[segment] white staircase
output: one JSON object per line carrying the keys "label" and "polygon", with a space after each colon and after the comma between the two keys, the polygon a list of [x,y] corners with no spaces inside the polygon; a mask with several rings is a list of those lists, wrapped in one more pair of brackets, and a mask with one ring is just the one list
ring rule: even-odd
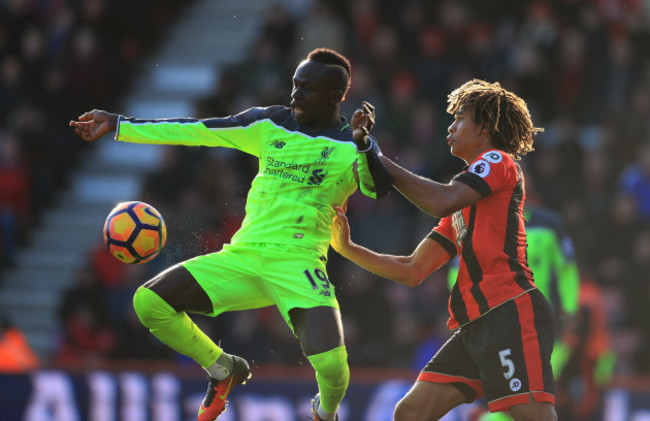
{"label": "white staircase", "polygon": [[[139,196],[142,174],[158,164],[160,148],[116,142],[109,139],[101,139],[75,178],[70,189],[59,198],[58,203],[46,213],[42,227],[32,234],[29,246],[19,252],[17,266],[5,272],[0,290],[0,307],[13,323],[25,332],[32,347],[45,363],[52,353],[59,330],[58,308],[61,292],[72,283],[77,272],[88,260],[87,251],[100,240],[104,218],[116,202]],[[171,30],[168,38],[154,57],[143,64],[134,92],[126,98],[121,113],[145,118],[192,116],[194,100],[213,89],[219,66],[241,60],[250,42],[257,34],[257,29],[265,11],[272,4],[262,0],[202,0],[190,9]],[[88,104],[89,110],[95,104]]]}

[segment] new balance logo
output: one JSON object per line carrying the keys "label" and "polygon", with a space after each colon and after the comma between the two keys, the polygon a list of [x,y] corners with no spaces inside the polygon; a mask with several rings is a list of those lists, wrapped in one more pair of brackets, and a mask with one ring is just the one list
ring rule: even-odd
{"label": "new balance logo", "polygon": [[312,176],[310,176],[309,180],[308,185],[320,185],[322,182],[325,176],[322,169],[319,169],[312,171]]}
{"label": "new balance logo", "polygon": [[273,146],[278,149],[282,149],[286,144],[286,143],[280,140],[275,140],[270,144]]}

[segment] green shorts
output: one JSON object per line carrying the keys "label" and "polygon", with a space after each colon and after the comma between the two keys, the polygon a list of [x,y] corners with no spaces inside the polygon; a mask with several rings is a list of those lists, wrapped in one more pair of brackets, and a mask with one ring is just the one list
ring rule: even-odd
{"label": "green shorts", "polygon": [[325,259],[316,252],[301,248],[272,244],[253,244],[241,245],[226,244],[221,251],[196,257],[181,263],[194,277],[208,295],[213,305],[213,312],[208,315],[216,316],[224,312],[253,309],[275,305],[293,331],[288,312],[294,308],[311,308],[321,306],[339,308],[334,289],[327,276]]}

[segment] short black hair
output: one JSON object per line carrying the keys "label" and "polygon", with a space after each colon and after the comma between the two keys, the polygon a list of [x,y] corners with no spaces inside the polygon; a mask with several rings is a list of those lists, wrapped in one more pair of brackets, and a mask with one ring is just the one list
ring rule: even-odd
{"label": "short black hair", "polygon": [[322,47],[312,50],[307,56],[307,60],[313,61],[328,65],[334,65],[341,66],[345,71],[347,75],[346,81],[342,81],[346,87],[342,87],[345,93],[350,86],[351,76],[351,65],[349,60],[343,55],[332,49]]}

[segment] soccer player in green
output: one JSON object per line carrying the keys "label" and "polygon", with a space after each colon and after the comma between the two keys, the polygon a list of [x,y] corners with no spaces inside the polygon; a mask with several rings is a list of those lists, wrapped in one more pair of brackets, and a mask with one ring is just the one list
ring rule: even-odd
{"label": "soccer player in green", "polygon": [[343,204],[358,188],[367,196],[378,198],[391,190],[391,179],[379,158],[380,152],[375,140],[368,134],[374,124],[374,108],[366,102],[353,115],[350,124],[341,114],[340,108],[350,84],[351,67],[347,58],[332,50],[322,48],[311,51],[294,72],[290,107],[276,106],[249,109],[239,114],[222,118],[141,120],[98,110],[87,112],[69,124],[83,140],[92,141],[111,131],[116,131],[115,140],[142,143],[230,147],[259,158],[259,170],[248,193],[245,218],[240,229],[221,251],[196,257],[165,270],[139,288],[134,297],[134,307],[142,323],[160,340],[180,353],[190,356],[206,370],[210,377],[208,391],[199,410],[198,421],[214,420],[224,411],[229,390],[250,378],[250,366],[243,358],[228,354],[197,328],[188,316],[187,312],[216,316],[227,311],[252,309],[275,305],[297,337],[305,354],[315,370],[319,391],[313,401],[314,421],[334,420],[349,383],[349,370],[339,305],[326,271],[326,264],[334,206]]}

